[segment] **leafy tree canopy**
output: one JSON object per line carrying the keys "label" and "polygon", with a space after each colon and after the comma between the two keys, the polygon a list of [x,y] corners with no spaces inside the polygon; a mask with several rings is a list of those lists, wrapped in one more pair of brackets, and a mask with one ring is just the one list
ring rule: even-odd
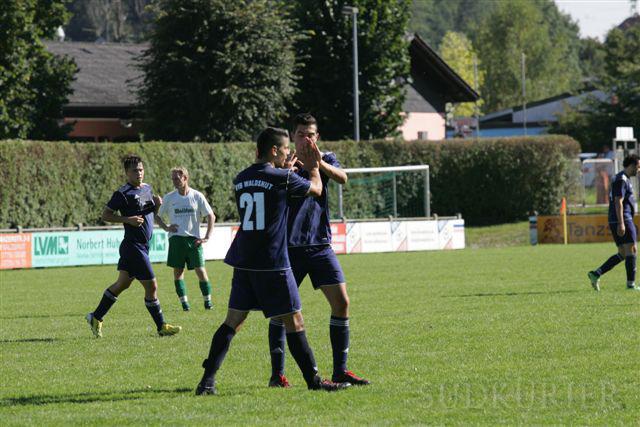
{"label": "leafy tree canopy", "polygon": [[52,139],[63,138],[67,129],[57,124],[62,115],[62,107],[71,91],[70,86],[76,67],[72,60],[55,56],[45,50],[40,38],[50,38],[58,26],[62,25],[67,17],[63,1],[43,0],[23,0],[19,1],[4,1],[0,7],[0,139],[13,138]]}

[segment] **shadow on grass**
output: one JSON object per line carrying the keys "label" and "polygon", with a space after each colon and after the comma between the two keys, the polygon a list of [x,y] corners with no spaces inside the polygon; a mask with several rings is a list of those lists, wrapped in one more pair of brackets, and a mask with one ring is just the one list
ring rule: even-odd
{"label": "shadow on grass", "polygon": [[13,316],[0,316],[0,319],[12,320],[13,319],[27,319],[50,318],[83,318],[85,314],[74,313],[72,314],[32,314]]}
{"label": "shadow on grass", "polygon": [[23,339],[0,339],[0,343],[25,343],[44,342],[50,342],[59,341],[59,339],[55,338],[25,338]]}
{"label": "shadow on grass", "polygon": [[548,292],[541,291],[519,292],[490,293],[477,293],[473,294],[453,295],[447,295],[441,297],[443,298],[456,298],[479,297],[504,296],[515,296],[538,295],[565,294],[572,293],[581,293],[586,292],[583,290],[561,290],[557,291],[546,291]]}
{"label": "shadow on grass", "polygon": [[70,403],[76,403],[111,402],[133,400],[143,399],[153,394],[182,394],[187,393],[192,394],[195,389],[187,388],[177,388],[175,389],[159,389],[155,390],[149,389],[128,390],[109,393],[82,393],[54,395],[35,395],[0,399],[0,407],[25,406],[35,406],[51,404]]}

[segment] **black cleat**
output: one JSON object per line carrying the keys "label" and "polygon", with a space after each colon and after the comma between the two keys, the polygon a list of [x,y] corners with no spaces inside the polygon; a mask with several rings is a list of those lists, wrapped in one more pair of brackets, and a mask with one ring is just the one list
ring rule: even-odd
{"label": "black cleat", "polygon": [[195,395],[199,396],[202,395],[216,395],[217,393],[216,387],[215,386],[215,382],[213,385],[209,386],[204,386],[204,385],[200,383],[197,387],[195,393]]}
{"label": "black cleat", "polygon": [[324,379],[317,378],[311,385],[307,385],[309,390],[322,390],[330,392],[338,391],[343,390],[351,386],[351,384],[347,382],[335,382]]}
{"label": "black cleat", "polygon": [[276,376],[272,376],[270,380],[268,385],[269,387],[278,388],[289,388],[291,387],[285,375],[279,374],[281,375]]}
{"label": "black cleat", "polygon": [[342,383],[346,382],[351,384],[355,386],[359,386],[370,385],[370,381],[367,380],[356,375],[351,371],[345,371],[338,375],[333,375],[332,380],[333,382]]}
{"label": "black cleat", "polygon": [[206,301],[205,299],[204,304],[204,309],[207,310],[211,310],[213,307],[213,305],[211,301]]}

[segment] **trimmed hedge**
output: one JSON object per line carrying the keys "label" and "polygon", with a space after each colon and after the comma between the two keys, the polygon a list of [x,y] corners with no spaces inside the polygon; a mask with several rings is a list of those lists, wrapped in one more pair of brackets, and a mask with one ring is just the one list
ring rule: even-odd
{"label": "trimmed hedge", "polygon": [[[114,190],[125,182],[120,160],[127,153],[138,153],[145,161],[145,181],[153,185],[156,193],[163,194],[173,190],[169,170],[176,165],[186,166],[190,172],[192,186],[204,193],[211,202],[220,221],[237,221],[237,215],[231,185],[233,177],[253,160],[255,149],[253,143],[222,143],[218,144],[153,142],[120,144],[23,141],[0,141],[0,228],[70,226],[77,224],[97,225],[103,208]],[[579,144],[568,136],[555,136],[467,140],[423,141],[370,141],[357,143],[353,141],[322,142],[321,149],[335,151],[344,167],[369,167],[429,163],[431,172],[432,212],[441,215],[462,214],[469,224],[487,224],[523,219],[532,209],[544,213],[556,212],[560,199],[570,184],[567,177],[573,160],[579,152]],[[418,186],[399,176],[399,211],[420,197]],[[362,195],[366,203],[366,191]]]}

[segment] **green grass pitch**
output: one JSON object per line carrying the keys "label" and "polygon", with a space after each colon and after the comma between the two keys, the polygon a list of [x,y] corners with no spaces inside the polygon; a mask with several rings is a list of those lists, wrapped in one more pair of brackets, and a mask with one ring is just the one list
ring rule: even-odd
{"label": "green grass pitch", "polygon": [[[623,263],[602,279],[602,292],[593,292],[585,275],[615,251],[613,244],[519,247],[454,251],[341,256],[351,296],[351,325],[350,368],[371,380],[373,385],[333,394],[307,391],[292,358],[287,355],[287,373],[293,389],[268,389],[269,366],[267,323],[260,313],[253,313],[235,340],[218,377],[219,396],[196,397],[192,394],[201,374],[200,364],[208,350],[211,336],[224,317],[232,269],[216,261],[207,265],[214,287],[214,311],[205,313],[194,273],[187,276],[192,312],[183,313],[173,290],[171,271],[164,265],[155,264],[160,286],[159,295],[167,321],[184,326],[183,334],[169,338],[158,338],[143,303],[143,289],[138,283],[122,295],[104,321],[104,339],[94,340],[83,316],[95,307],[105,287],[116,278],[115,266],[49,269],[0,272],[0,419],[3,425],[89,425],[354,424],[637,424],[640,419],[640,293],[626,290]],[[302,287],[303,311],[308,334],[322,374],[330,376],[331,358],[328,330],[329,308],[322,295],[305,282]]]}

